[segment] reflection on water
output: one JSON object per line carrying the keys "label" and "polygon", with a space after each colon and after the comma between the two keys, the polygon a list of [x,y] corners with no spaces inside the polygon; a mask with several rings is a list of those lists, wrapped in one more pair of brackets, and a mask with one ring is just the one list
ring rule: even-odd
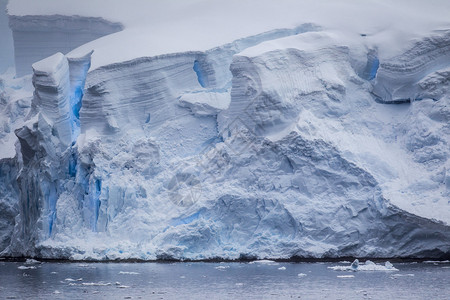
{"label": "reflection on water", "polygon": [[84,298],[95,299],[99,298],[114,299],[269,299],[382,299],[449,299],[450,291],[450,262],[441,263],[434,262],[422,263],[394,263],[394,267],[399,271],[336,271],[328,267],[349,265],[349,262],[337,263],[277,263],[268,261],[253,263],[77,263],[25,263],[0,261],[0,299],[15,299],[30,298],[35,299],[64,298],[77,299]]}

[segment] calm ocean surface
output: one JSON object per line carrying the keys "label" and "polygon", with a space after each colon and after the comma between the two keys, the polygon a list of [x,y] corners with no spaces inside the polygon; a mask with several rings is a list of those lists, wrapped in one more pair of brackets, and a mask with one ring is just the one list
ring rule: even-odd
{"label": "calm ocean surface", "polygon": [[396,263],[392,264],[400,271],[336,271],[328,268],[334,266],[348,266],[350,262],[310,263],[278,263],[270,262],[240,263],[103,263],[66,263],[47,262],[40,264],[26,264],[22,262],[10,262],[0,261],[0,299],[225,299],[450,299],[450,263],[421,262],[417,263]]}

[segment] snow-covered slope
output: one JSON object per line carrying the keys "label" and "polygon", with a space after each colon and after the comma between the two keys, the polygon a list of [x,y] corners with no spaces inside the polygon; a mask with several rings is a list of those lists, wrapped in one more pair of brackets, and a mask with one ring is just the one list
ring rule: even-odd
{"label": "snow-covered slope", "polygon": [[85,44],[65,56],[59,53],[33,64],[34,96],[30,104],[11,117],[10,113],[19,102],[13,90],[6,90],[1,115],[10,133],[2,137],[5,146],[1,162],[3,182],[0,188],[5,215],[3,225],[16,216],[14,230],[9,226],[0,227],[5,255],[79,259],[168,258],[190,259],[255,257],[264,258],[363,256],[391,257],[395,256],[442,257],[450,254],[450,130],[449,59],[450,23],[447,18],[450,5],[442,0],[429,5],[421,2],[366,2],[363,6],[354,1],[317,3],[310,1],[240,1],[132,1],[135,6],[112,0],[107,10],[100,0],[87,5],[47,1],[23,7],[24,0],[15,0],[9,4],[9,13],[18,16],[30,14],[99,17],[125,25],[124,30]]}

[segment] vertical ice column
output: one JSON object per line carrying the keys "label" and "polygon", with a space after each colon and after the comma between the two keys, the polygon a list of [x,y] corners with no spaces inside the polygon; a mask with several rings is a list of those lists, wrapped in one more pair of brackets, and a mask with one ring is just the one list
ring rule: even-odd
{"label": "vertical ice column", "polygon": [[70,83],[69,66],[67,58],[61,53],[57,53],[32,65],[33,69],[33,84],[35,88],[33,104],[47,119],[53,123],[54,130],[56,129],[55,133],[63,145],[68,146],[72,143],[72,124],[70,116]]}
{"label": "vertical ice column", "polygon": [[72,131],[72,136],[74,142],[79,135],[80,129],[80,111],[82,104],[83,91],[85,84],[87,73],[90,67],[91,63],[91,56],[94,51],[90,51],[90,52],[83,56],[79,57],[68,57],[69,68],[70,78],[70,99]]}
{"label": "vertical ice column", "polygon": [[[13,233],[14,247],[9,250],[17,255],[35,255],[34,245],[51,236],[54,232],[57,213],[57,202],[61,193],[64,189],[64,182],[70,176],[75,176],[76,162],[71,146],[76,138],[78,130],[74,130],[75,123],[71,100],[75,100],[80,106],[85,76],[90,63],[90,55],[85,56],[86,60],[80,59],[81,71],[72,79],[74,87],[72,89],[69,61],[63,54],[59,53],[33,64],[33,84],[35,88],[31,115],[23,127],[15,131],[20,143],[18,159],[20,172],[17,177],[20,192],[18,225]],[[79,90],[79,95],[74,94],[74,90]]]}

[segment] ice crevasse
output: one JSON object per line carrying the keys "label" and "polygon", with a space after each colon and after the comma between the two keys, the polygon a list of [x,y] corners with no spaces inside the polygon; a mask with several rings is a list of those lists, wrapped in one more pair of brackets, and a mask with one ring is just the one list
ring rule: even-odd
{"label": "ice crevasse", "polygon": [[[0,218],[1,255],[77,259],[174,259],[330,257],[447,257],[450,252],[450,94],[450,30],[435,30],[412,40],[394,55],[386,56],[381,39],[325,28],[319,24],[305,23],[289,29],[272,29],[209,48],[138,57],[102,65],[92,64],[102,38],[66,54],[58,53],[33,64],[34,93],[26,113],[11,113],[19,100],[4,96],[10,123],[17,138],[13,155],[0,157],[0,209],[9,212]],[[1,225],[14,218],[14,228]]]}

